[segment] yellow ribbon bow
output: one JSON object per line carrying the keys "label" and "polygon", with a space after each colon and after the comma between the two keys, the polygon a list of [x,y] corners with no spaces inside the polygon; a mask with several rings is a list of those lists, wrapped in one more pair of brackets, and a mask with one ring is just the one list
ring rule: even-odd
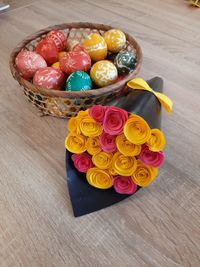
{"label": "yellow ribbon bow", "polygon": [[153,93],[157,98],[165,110],[170,113],[172,110],[173,103],[170,98],[165,95],[165,94],[154,91],[147,83],[146,81],[141,78],[138,77],[131,80],[127,83],[128,87],[135,89],[141,90],[145,90]]}

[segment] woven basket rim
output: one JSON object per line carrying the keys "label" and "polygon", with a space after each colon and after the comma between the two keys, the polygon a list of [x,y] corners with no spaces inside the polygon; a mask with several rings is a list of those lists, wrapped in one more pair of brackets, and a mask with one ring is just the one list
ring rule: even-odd
{"label": "woven basket rim", "polygon": [[77,29],[86,28],[90,29],[94,29],[106,31],[115,28],[109,25],[93,23],[85,22],[73,22],[71,23],[65,23],[52,26],[44,28],[28,36],[22,41],[12,50],[9,63],[11,72],[13,76],[19,83],[21,85],[27,88],[32,91],[40,93],[46,96],[55,97],[71,98],[88,97],[95,97],[107,94],[113,92],[118,91],[120,87],[124,86],[128,81],[135,77],[135,76],[139,71],[141,67],[142,63],[142,51],[140,46],[134,38],[127,33],[123,31],[129,43],[133,45],[136,51],[137,61],[135,69],[130,73],[122,80],[118,82],[111,85],[96,89],[81,91],[64,91],[52,89],[51,90],[36,86],[27,80],[23,79],[20,75],[15,65],[15,59],[18,53],[31,41],[47,33],[52,30]]}

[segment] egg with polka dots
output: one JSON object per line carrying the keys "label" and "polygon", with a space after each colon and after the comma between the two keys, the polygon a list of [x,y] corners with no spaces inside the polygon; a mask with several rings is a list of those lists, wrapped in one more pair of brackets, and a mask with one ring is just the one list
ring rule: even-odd
{"label": "egg with polka dots", "polygon": [[92,81],[90,77],[86,72],[82,71],[75,71],[68,77],[66,83],[65,90],[70,91],[83,91],[92,89]]}

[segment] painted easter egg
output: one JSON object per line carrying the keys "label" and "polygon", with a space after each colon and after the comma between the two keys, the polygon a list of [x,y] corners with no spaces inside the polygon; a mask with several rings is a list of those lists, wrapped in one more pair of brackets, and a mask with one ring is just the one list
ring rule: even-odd
{"label": "painted easter egg", "polygon": [[100,35],[96,33],[92,33],[85,37],[84,42],[84,48],[86,51],[90,56],[92,60],[96,62],[97,61],[105,59],[107,55],[107,45],[103,37]]}
{"label": "painted easter egg", "polygon": [[105,43],[106,41],[108,49],[108,50],[115,53],[120,51],[125,46],[126,42],[126,38],[125,34],[121,31],[116,29],[112,29],[108,31],[104,34]]}
{"label": "painted easter egg", "polygon": [[35,86],[39,86],[48,89],[53,89],[57,90],[61,89],[65,81],[65,76],[61,70],[51,67],[45,67],[47,68],[40,69],[36,72],[33,78],[33,83]]}
{"label": "painted easter egg", "polygon": [[68,78],[66,82],[66,87],[65,89],[69,91],[79,91],[90,90],[92,87],[92,82],[90,77],[86,72],[82,71],[75,71],[77,72],[73,72]]}
{"label": "painted easter egg", "polygon": [[60,62],[56,62],[52,64],[51,67],[58,69],[60,69]]}
{"label": "painted easter egg", "polygon": [[103,60],[95,63],[92,67],[90,73],[90,75],[93,81],[97,86],[102,87],[107,86],[114,83],[117,79],[118,75],[117,69],[113,63],[107,60]]}
{"label": "painted easter egg", "polygon": [[66,44],[66,40],[65,36],[61,31],[57,30],[52,30],[54,31],[50,31],[47,35],[46,38],[53,41],[55,44],[58,50],[58,51],[62,51],[65,48]]}
{"label": "painted easter egg", "polygon": [[129,72],[135,68],[136,64],[136,57],[135,53],[128,51],[123,51],[119,52],[115,59],[114,63],[117,68],[119,73],[125,75],[129,73]]}
{"label": "painted easter egg", "polygon": [[58,59],[59,61],[62,57],[66,56],[67,52],[63,51],[62,51],[58,53]]}
{"label": "painted easter egg", "polygon": [[52,40],[44,39],[37,44],[35,51],[43,57],[46,61],[48,65],[52,65],[54,63],[58,60],[58,50],[55,44]]}
{"label": "painted easter egg", "polygon": [[91,60],[90,56],[86,53],[82,51],[70,51],[72,52],[68,52],[65,56],[60,59],[60,67],[62,71],[68,74],[70,74],[75,71],[88,71],[91,67]]}
{"label": "painted easter egg", "polygon": [[37,52],[27,51],[22,51],[16,56],[15,61],[15,63],[18,70],[20,74],[24,79],[28,79],[33,77],[36,71],[41,68],[47,67],[47,64],[43,57],[36,53]]}

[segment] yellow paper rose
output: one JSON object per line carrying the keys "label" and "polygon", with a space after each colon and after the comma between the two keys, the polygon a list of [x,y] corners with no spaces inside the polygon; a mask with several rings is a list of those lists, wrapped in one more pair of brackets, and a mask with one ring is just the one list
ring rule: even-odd
{"label": "yellow paper rose", "polygon": [[103,151],[102,151],[97,154],[93,155],[92,160],[95,166],[101,169],[108,169],[110,167],[111,163],[111,162],[113,155],[105,152]]}
{"label": "yellow paper rose", "polygon": [[147,186],[154,180],[158,173],[158,168],[152,167],[147,166],[142,163],[139,160],[137,163],[137,167],[132,176],[132,181],[133,179],[134,183],[142,187],[146,187]]}
{"label": "yellow paper rose", "polygon": [[95,120],[88,115],[84,116],[79,118],[79,126],[81,131],[83,135],[91,137],[97,136],[101,135],[101,134],[103,130],[101,125],[97,123],[96,122]]}
{"label": "yellow paper rose", "polygon": [[107,189],[113,186],[113,181],[112,176],[107,172],[109,171],[98,169],[100,168],[93,167],[95,168],[90,168],[87,172],[86,176],[87,180],[90,185],[100,189]]}
{"label": "yellow paper rose", "polygon": [[120,153],[121,152],[116,152],[113,157],[112,160],[112,167],[117,174],[125,176],[131,176],[135,170],[137,166],[137,162],[135,158],[133,157],[126,156]]}
{"label": "yellow paper rose", "polygon": [[89,109],[85,110],[84,111],[82,110],[78,112],[77,117],[78,118],[82,118],[86,116],[88,116],[89,112]]}
{"label": "yellow paper rose", "polygon": [[99,137],[88,137],[86,145],[87,149],[87,152],[92,155],[94,155],[100,152],[101,150],[100,144]]}
{"label": "yellow paper rose", "polygon": [[136,156],[140,154],[141,150],[141,145],[136,145],[127,140],[127,139],[124,134],[120,134],[122,135],[117,136],[116,141],[116,145],[118,149],[123,155],[128,156]]}
{"label": "yellow paper rose", "polygon": [[124,126],[124,134],[128,140],[132,143],[137,145],[141,145],[148,141],[148,140],[150,137],[150,135],[151,131],[149,126],[145,120],[141,117],[137,115],[133,114],[131,115],[130,115]]}
{"label": "yellow paper rose", "polygon": [[70,118],[67,124],[67,127],[70,133],[81,134],[80,128],[79,127],[79,123],[77,117],[74,117]]}
{"label": "yellow paper rose", "polygon": [[151,133],[149,140],[148,139],[147,144],[150,150],[154,152],[158,152],[163,150],[165,146],[166,142],[164,134],[158,129],[153,129],[152,128]]}
{"label": "yellow paper rose", "polygon": [[109,167],[108,171],[112,176],[117,176],[118,174],[112,167],[111,165],[110,168]]}
{"label": "yellow paper rose", "polygon": [[79,154],[84,152],[85,150],[86,152],[86,144],[87,138],[81,135],[73,134],[68,134],[67,138],[66,136],[65,145],[66,149],[73,153]]}

